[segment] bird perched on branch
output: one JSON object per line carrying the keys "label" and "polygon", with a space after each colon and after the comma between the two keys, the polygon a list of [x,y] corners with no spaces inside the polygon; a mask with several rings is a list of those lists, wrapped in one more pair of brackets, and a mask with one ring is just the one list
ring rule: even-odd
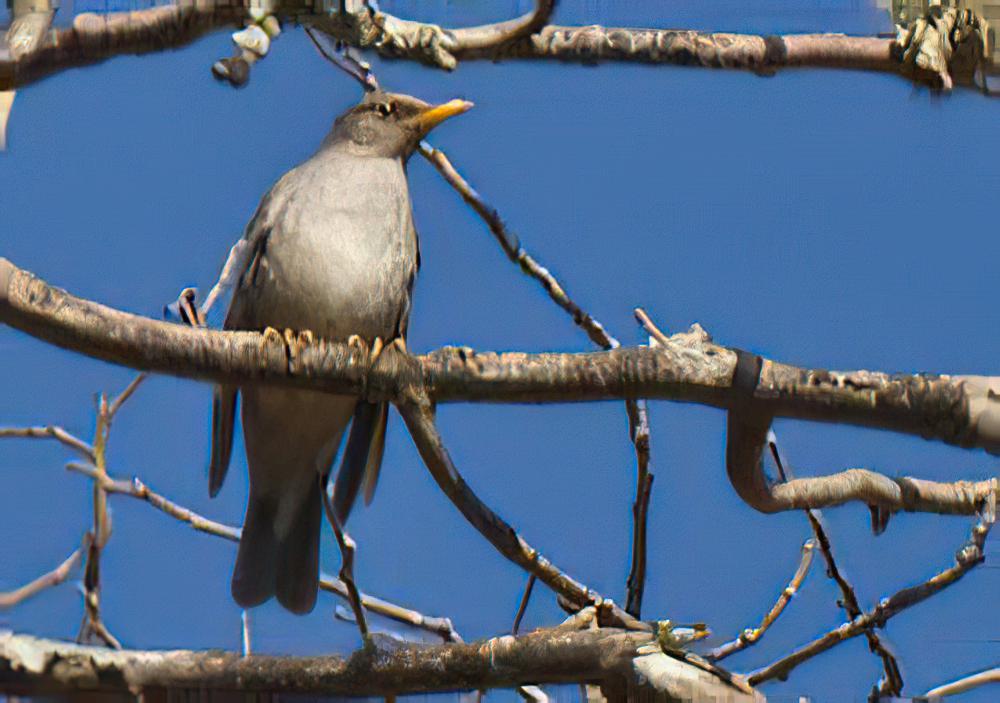
{"label": "bird perched on branch", "polygon": [[[290,343],[314,335],[331,340],[363,340],[374,353],[386,343],[405,339],[413,284],[419,263],[418,243],[413,221],[404,164],[426,134],[444,120],[468,110],[473,104],[458,99],[434,107],[413,97],[375,91],[339,117],[316,154],[286,174],[265,194],[239,245],[243,251],[238,281],[224,325],[227,330],[262,330],[271,335],[282,329]],[[215,389],[209,491],[213,497],[220,491],[230,459],[237,393],[242,393],[242,420],[249,471],[249,499],[232,582],[232,596],[243,608],[258,605],[275,596],[291,612],[306,613],[314,607],[318,588],[321,494],[345,429],[354,419],[334,489],[333,508],[343,525],[362,485],[368,502],[375,488],[384,444],[387,407],[348,396],[274,387],[221,385]]]}

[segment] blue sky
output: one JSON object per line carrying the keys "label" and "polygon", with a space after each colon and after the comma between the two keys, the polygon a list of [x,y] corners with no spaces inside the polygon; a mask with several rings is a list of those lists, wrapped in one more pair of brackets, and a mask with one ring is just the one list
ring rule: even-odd
{"label": "blue sky", "polygon": [[[577,300],[626,344],[641,340],[630,311],[639,304],[671,332],[698,321],[719,341],[803,366],[996,374],[996,194],[1000,179],[995,104],[972,92],[937,98],[892,76],[832,71],[789,71],[768,79],[745,73],[664,67],[516,62],[464,64],[452,75],[406,63],[374,62],[383,86],[430,100],[471,98],[477,107],[431,136]],[[77,294],[153,317],[188,284],[207,289],[261,196],[279,176],[314,151],[337,114],[359,98],[358,88],[319,58],[300,29],[287,28],[243,92],[213,82],[208,67],[231,50],[227,34],[212,35],[185,49],[61,73],[19,93],[0,165],[0,255]],[[625,600],[634,462],[621,403],[554,406],[447,405],[439,410],[444,438],[463,475],[480,495],[556,563],[610,597]],[[724,477],[724,413],[704,407],[656,402],[651,406],[654,486],[645,617],[709,622],[719,643],[758,621],[792,574],[810,528],[801,513],[762,516],[740,502]],[[362,589],[431,614],[450,616],[466,640],[508,630],[526,577],[477,536],[432,483],[398,417],[393,417],[379,491],[371,508],[351,515]],[[411,322],[410,348],[421,351],[452,343],[497,350],[590,350],[589,342],[535,285],[508,263],[483,226],[427,163],[415,157],[409,175],[424,259]],[[228,596],[234,545],[196,533],[138,502],[114,498],[114,532],[103,561],[105,622],[132,647],[238,647],[239,611]],[[230,478],[219,499],[207,498],[210,388],[200,383],[156,377],[131,400],[114,425],[109,456],[113,473],[140,478],[199,513],[239,523],[247,494],[240,437]],[[13,587],[52,567],[74,548],[89,521],[89,485],[62,469],[67,453],[53,444],[7,441],[0,449],[0,589]],[[899,655],[910,695],[955,676],[997,664],[999,571],[982,567],[951,590],[891,621],[884,635]],[[58,423],[87,438],[93,430],[93,393],[122,389],[132,372],[63,352],[2,327],[0,334],[0,424]],[[970,529],[966,518],[897,514],[885,535],[872,537],[864,505],[824,512],[835,547],[864,607],[947,566]],[[736,31],[885,31],[888,22],[865,2],[636,3],[561,0],[556,22],[695,27]],[[858,466],[940,480],[996,476],[996,461],[984,454],[870,430],[780,420],[775,429],[799,474],[821,474]],[[763,689],[773,700],[862,701],[881,668],[859,637]],[[789,609],[760,645],[727,661],[734,670],[752,670],[841,622],[836,589],[817,564]],[[336,600],[323,595],[313,615],[298,619],[269,604],[252,613],[257,650],[294,653],[347,652],[359,643],[354,627],[331,619]],[[0,616],[5,626],[55,637],[75,637],[82,609],[78,591],[68,583]],[[383,2],[386,10],[452,25],[495,20],[528,9],[523,2]],[[553,624],[562,617],[550,593],[538,588],[524,627]],[[332,573],[339,567],[335,544],[324,534],[323,564]],[[988,545],[988,567],[1000,550]]]}

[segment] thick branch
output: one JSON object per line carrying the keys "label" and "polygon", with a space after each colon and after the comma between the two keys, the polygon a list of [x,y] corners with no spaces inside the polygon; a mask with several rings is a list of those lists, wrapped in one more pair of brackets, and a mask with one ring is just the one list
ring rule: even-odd
{"label": "thick branch", "polygon": [[63,69],[88,65],[119,55],[148,53],[185,46],[208,33],[240,22],[246,14],[242,2],[217,2],[210,0],[175,0],[174,4],[136,11],[104,14],[83,13],[74,17],[72,27],[55,29],[35,51],[22,57],[0,56],[0,90],[26,85]]}
{"label": "thick branch", "polygon": [[[379,696],[407,693],[510,687],[520,684],[598,681],[607,684],[636,680],[632,662],[640,648],[651,643],[652,635],[607,629],[570,632],[560,629],[536,632],[517,638],[505,636],[471,644],[420,645],[386,642],[357,651],[348,660],[337,656],[307,657],[241,656],[235,653],[212,651],[113,651],[0,632],[0,691],[35,695],[81,691],[134,693],[156,689],[212,691],[272,692],[326,695]],[[674,658],[663,657],[667,673],[658,692],[680,698],[693,692],[720,700],[751,701],[753,697],[715,675]],[[651,688],[633,683],[639,690]]]}
{"label": "thick branch", "polygon": [[[894,39],[825,34],[761,36],[665,29],[611,28],[594,25],[579,27],[545,25],[555,2],[538,0],[534,11],[513,20],[470,28],[445,28],[368,10],[363,3],[351,2],[353,8],[345,13],[315,14],[307,4],[279,3],[275,13],[278,18],[314,26],[337,40],[358,48],[371,48],[388,57],[418,61],[452,70],[460,60],[508,58],[551,59],[576,62],[623,61],[749,70],[767,74],[789,67],[831,67],[897,73],[945,90],[954,85],[972,85],[975,68],[982,59],[982,24],[974,16],[970,22],[951,10],[929,23],[933,31],[923,31],[928,22],[922,18]],[[182,0],[170,6],[104,15],[80,14],[71,28],[53,31],[37,49],[22,57],[0,56],[0,90],[29,83],[59,70],[94,63],[116,55],[145,53],[186,45],[208,32],[240,22],[248,15],[243,3],[230,0]]]}
{"label": "thick branch", "polygon": [[428,402],[417,401],[398,404],[399,409],[421,456],[438,485],[470,523],[504,556],[538,578],[555,592],[580,607],[602,602],[601,596],[561,571],[539,552],[526,543],[514,529],[480,500],[465,482],[454,465],[437,430],[433,411]]}
{"label": "thick branch", "polygon": [[[0,259],[0,321],[51,343],[104,360],[148,371],[241,384],[266,382],[392,400],[426,394],[432,401],[559,402],[647,397],[730,407],[745,401],[745,388],[732,388],[738,353],[695,335],[674,335],[664,345],[581,354],[478,353],[466,348],[446,348],[421,357],[384,353],[372,370],[364,353],[345,344],[318,342],[290,356],[283,344],[269,344],[256,332],[218,332],[155,321],[73,297]],[[1000,452],[1000,378],[968,376],[892,375],[867,371],[843,372],[803,369],[764,359],[753,393],[754,410],[766,419],[782,416],[883,428],[970,447]],[[867,502],[894,501],[900,509],[971,513],[993,486],[992,482],[940,484],[913,479],[892,483],[900,488],[872,497],[861,491],[853,473],[848,475],[808,480],[816,489],[808,504],[816,507],[853,498]],[[757,467],[766,435],[766,423],[734,444],[748,454],[737,463]],[[758,502],[755,491],[740,494],[753,505]],[[787,509],[806,507],[794,502]]]}

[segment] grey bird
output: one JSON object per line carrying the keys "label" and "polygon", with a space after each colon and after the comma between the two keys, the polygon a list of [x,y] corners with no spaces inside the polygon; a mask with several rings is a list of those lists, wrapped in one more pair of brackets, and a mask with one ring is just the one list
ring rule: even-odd
{"label": "grey bird", "polygon": [[[233,330],[291,330],[341,342],[356,336],[376,349],[380,342],[405,341],[412,290],[419,263],[418,238],[413,224],[405,163],[426,133],[446,119],[470,109],[472,103],[457,99],[434,107],[413,97],[375,91],[339,117],[316,154],[284,175],[263,198],[239,245],[245,252],[224,327]],[[209,493],[214,497],[222,486],[231,456],[237,394],[242,394],[241,411],[249,475],[249,498],[232,581],[232,596],[243,608],[258,605],[275,596],[291,612],[306,613],[314,608],[318,586],[321,495],[346,427],[352,426],[334,488],[333,507],[343,525],[363,484],[366,502],[372,498],[383,452],[388,407],[347,396],[275,387],[221,385],[214,392]]]}

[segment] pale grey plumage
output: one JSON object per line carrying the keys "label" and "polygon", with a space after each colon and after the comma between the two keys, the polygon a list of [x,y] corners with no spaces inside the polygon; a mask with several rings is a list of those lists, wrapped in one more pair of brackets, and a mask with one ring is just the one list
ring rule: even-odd
{"label": "pale grey plumage", "polygon": [[[366,340],[405,338],[412,287],[419,263],[417,236],[413,224],[404,163],[424,134],[438,122],[471,106],[457,101],[435,108],[408,96],[375,93],[341,116],[317,153],[282,177],[263,199],[245,234],[249,261],[239,281],[224,325],[228,329],[310,330],[316,337],[342,341],[354,334]],[[242,387],[242,419],[250,477],[250,496],[232,584],[235,601],[247,608],[275,596],[292,612],[309,612],[315,603],[318,578],[318,546],[321,512],[320,483],[328,474],[347,424],[356,417],[335,491],[335,509],[344,520],[363,480],[372,486],[380,463],[386,411],[353,397],[261,386]],[[220,386],[213,405],[213,443],[209,490],[213,495],[220,489],[230,457],[237,388]]]}

